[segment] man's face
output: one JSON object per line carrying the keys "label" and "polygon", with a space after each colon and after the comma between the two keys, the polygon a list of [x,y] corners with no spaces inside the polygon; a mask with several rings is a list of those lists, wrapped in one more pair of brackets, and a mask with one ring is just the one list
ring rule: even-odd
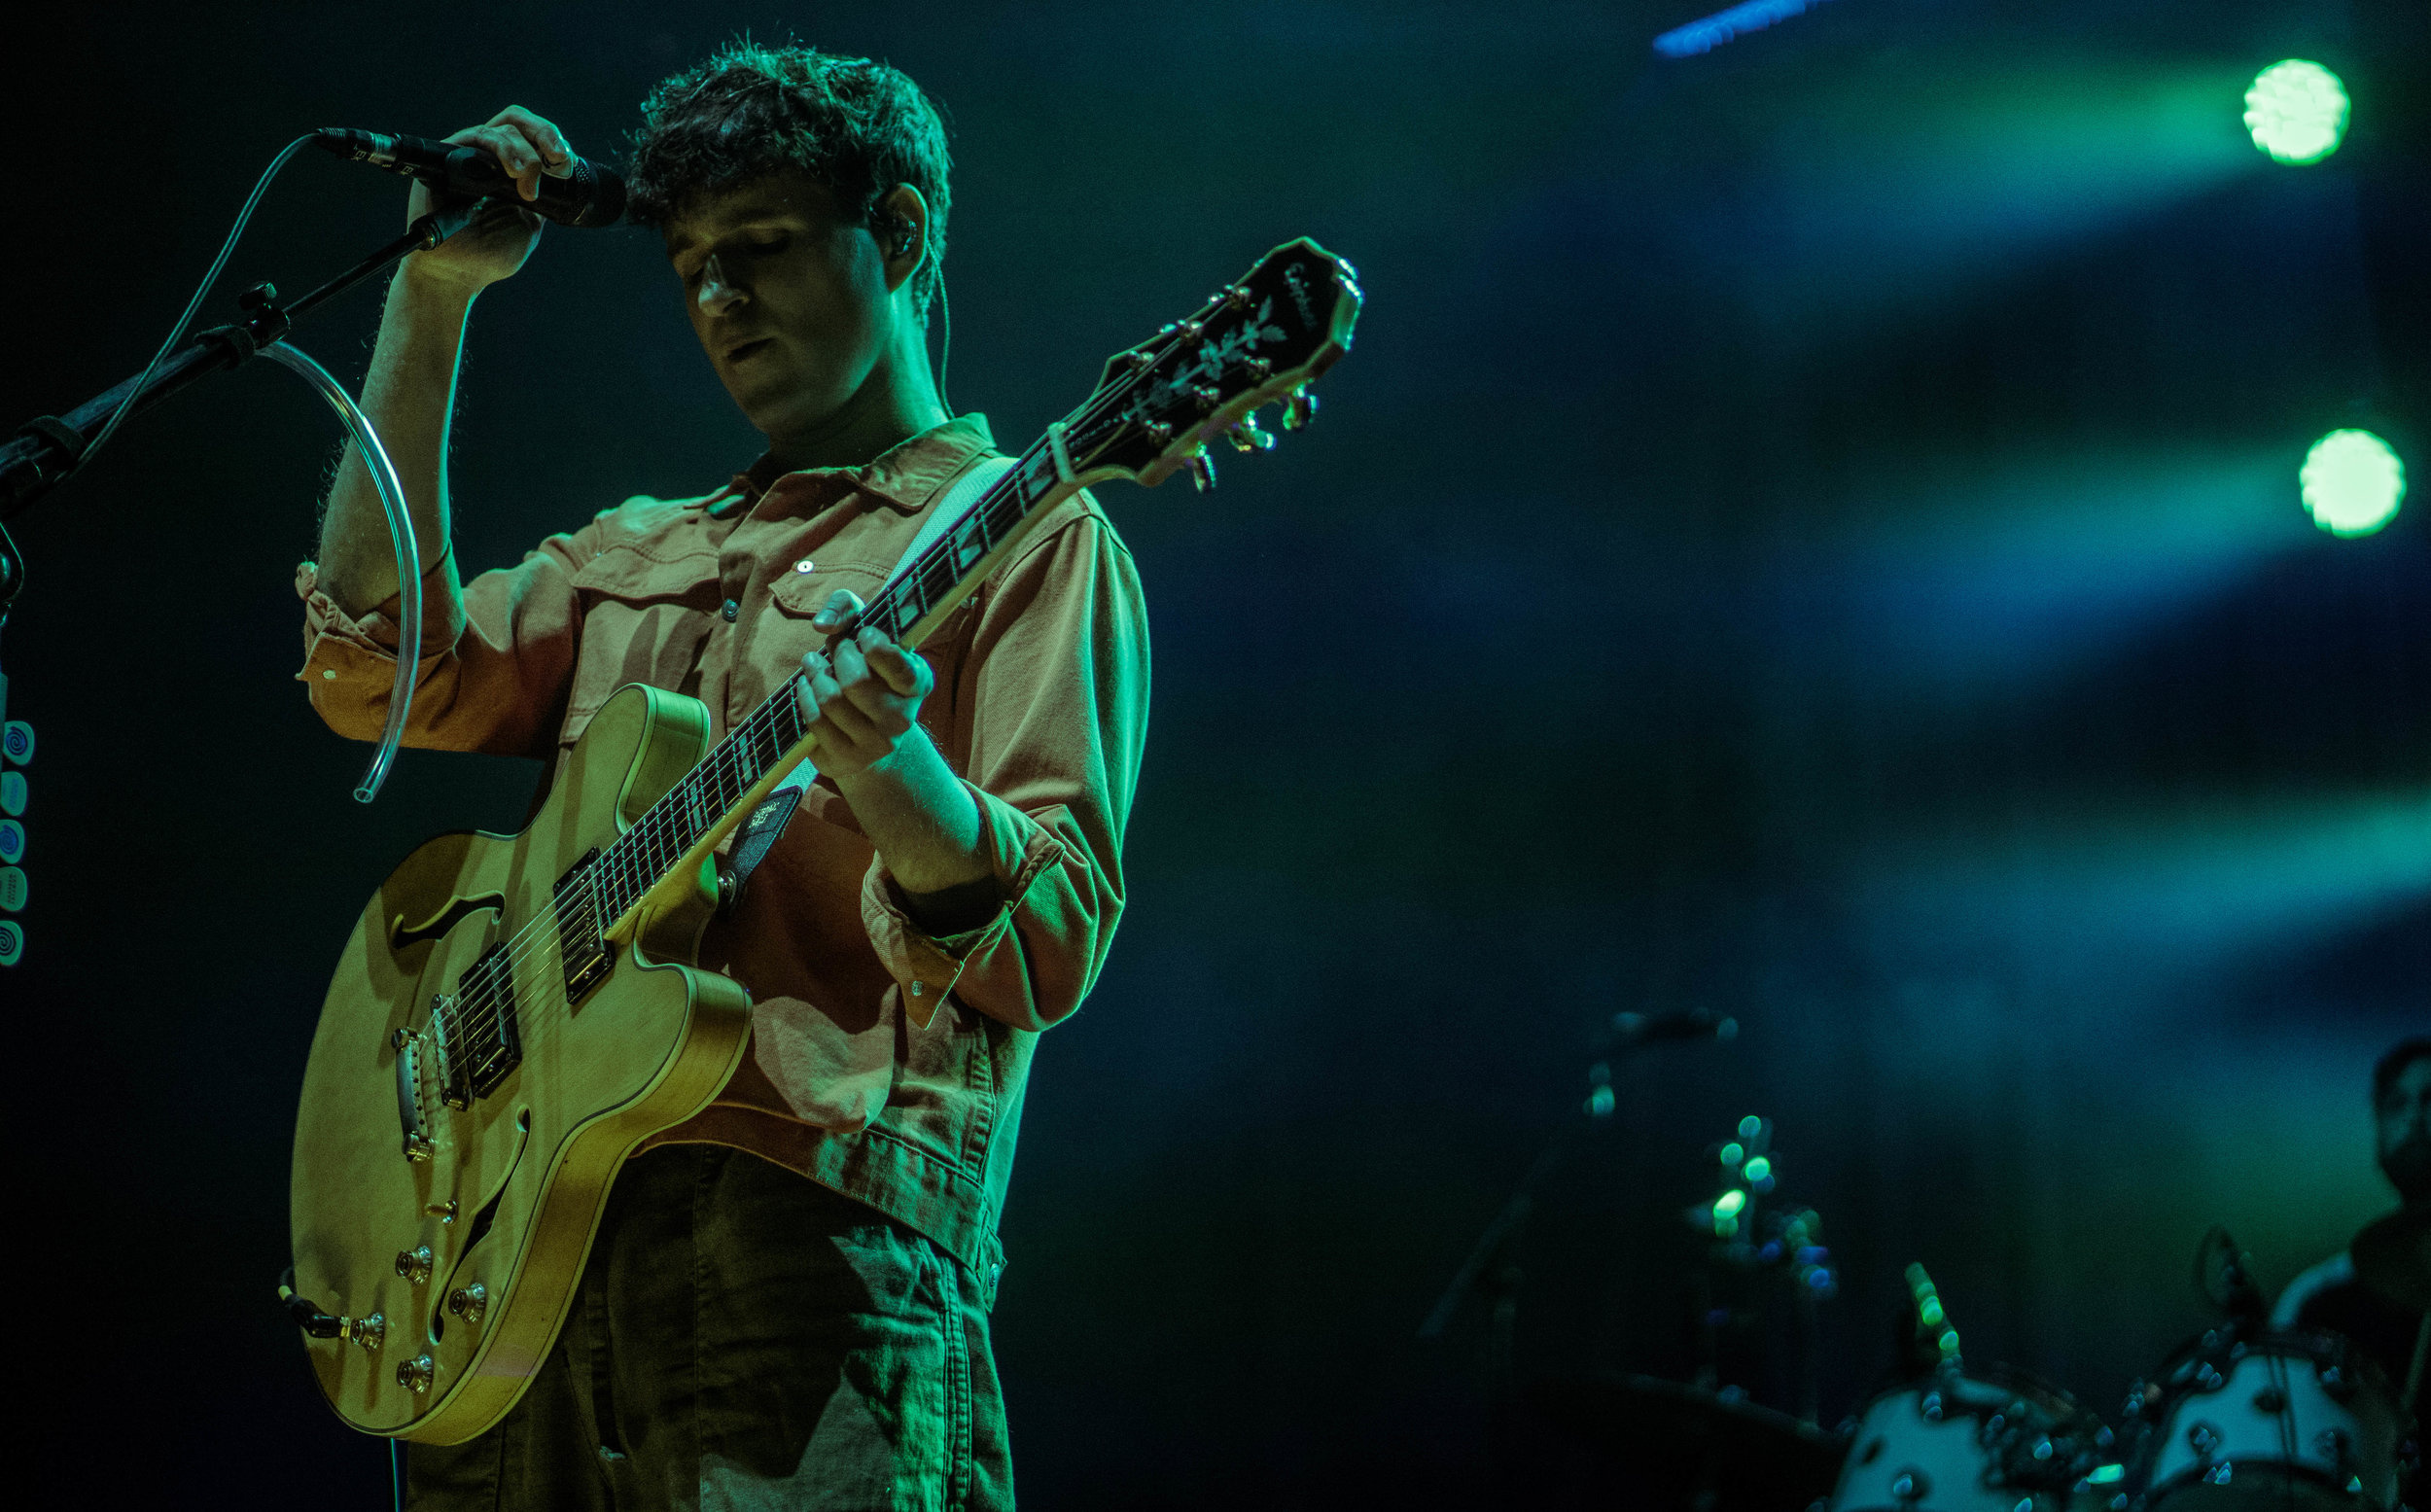
{"label": "man's face", "polygon": [[2377,1150],[2380,1167],[2408,1203],[2431,1202],[2431,1056],[2417,1056],[2399,1072],[2376,1109],[2378,1130]]}
{"label": "man's face", "polygon": [[665,229],[668,257],[683,285],[687,315],[722,382],[755,427],[775,440],[817,429],[860,390],[885,346],[890,311],[884,260],[870,229],[839,213],[832,192],[791,169],[699,200]]}

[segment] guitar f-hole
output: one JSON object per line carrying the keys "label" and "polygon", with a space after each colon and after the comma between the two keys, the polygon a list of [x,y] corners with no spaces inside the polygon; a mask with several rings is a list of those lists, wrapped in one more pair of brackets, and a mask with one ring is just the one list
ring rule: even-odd
{"label": "guitar f-hole", "polygon": [[441,909],[419,923],[408,926],[401,913],[392,921],[389,932],[391,949],[402,950],[415,943],[441,938],[465,919],[486,910],[504,919],[504,895],[491,893],[469,897],[451,897]]}

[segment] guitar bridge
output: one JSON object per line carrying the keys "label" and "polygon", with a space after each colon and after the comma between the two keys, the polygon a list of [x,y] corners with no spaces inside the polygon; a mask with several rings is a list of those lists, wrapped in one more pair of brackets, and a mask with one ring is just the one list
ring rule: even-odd
{"label": "guitar bridge", "polygon": [[422,1116],[419,1078],[419,1047],[417,1038],[404,1028],[394,1031],[391,1041],[395,1056],[396,1098],[401,1128],[402,1154],[409,1161],[428,1160],[436,1147],[426,1130]]}

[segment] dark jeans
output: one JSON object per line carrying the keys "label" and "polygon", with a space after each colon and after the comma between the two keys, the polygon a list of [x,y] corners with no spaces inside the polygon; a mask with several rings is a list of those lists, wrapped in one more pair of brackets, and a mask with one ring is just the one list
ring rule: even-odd
{"label": "dark jeans", "polygon": [[1004,1415],[980,1282],[924,1237],[863,1206],[757,1157],[717,1145],[672,1145],[636,1157],[619,1174],[564,1331],[524,1396],[498,1427],[463,1445],[407,1447],[408,1503],[419,1512],[511,1508],[549,1512],[754,1512],[757,1509],[949,1512],[1014,1505]]}

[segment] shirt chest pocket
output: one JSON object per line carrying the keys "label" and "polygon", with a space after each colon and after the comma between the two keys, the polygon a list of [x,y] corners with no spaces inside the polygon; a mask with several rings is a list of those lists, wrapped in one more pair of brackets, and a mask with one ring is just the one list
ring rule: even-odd
{"label": "shirt chest pocket", "polygon": [[718,556],[707,550],[661,559],[630,547],[611,547],[574,574],[573,584],[581,596],[583,617],[562,742],[577,739],[592,714],[618,686],[637,682],[696,697],[702,650],[722,605]]}
{"label": "shirt chest pocket", "polygon": [[839,590],[852,592],[865,604],[876,596],[888,574],[882,565],[840,560],[832,562],[822,559],[806,572],[796,565],[776,575],[770,585],[771,611],[760,630],[767,642],[764,652],[772,652],[792,662],[826,644],[826,635],[812,627],[812,620]]}
{"label": "shirt chest pocket", "polygon": [[[794,659],[827,644],[825,635],[811,628],[811,620],[839,589],[850,591],[866,604],[875,598],[888,578],[888,569],[870,565],[819,561],[811,572],[788,571],[772,584],[771,596],[782,634]],[[949,663],[949,648],[959,645],[958,631],[973,609],[968,598],[933,632],[922,650],[942,687],[950,685],[953,670]]]}

